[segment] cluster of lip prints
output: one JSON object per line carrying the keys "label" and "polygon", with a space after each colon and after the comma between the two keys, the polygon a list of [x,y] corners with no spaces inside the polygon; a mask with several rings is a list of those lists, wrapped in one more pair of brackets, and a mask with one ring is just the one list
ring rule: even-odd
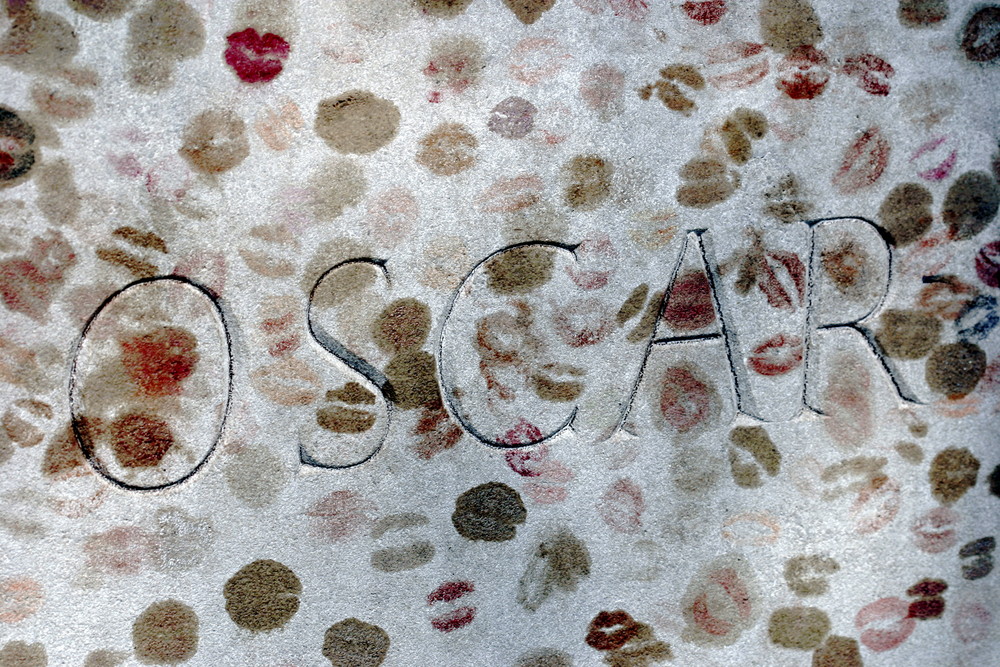
{"label": "cluster of lip prints", "polygon": [[[682,63],[667,65],[639,97],[659,99],[670,112],[692,113],[706,84],[727,91],[765,82],[777,57],[779,104],[816,98],[841,81],[851,81],[871,97],[889,96],[895,68],[871,52],[832,58],[819,48],[823,35],[817,15],[805,0],[775,0],[761,3],[762,43],[735,42],[711,51],[705,69]],[[1000,288],[1000,240],[979,249],[974,269],[984,289],[948,275],[927,278],[915,308],[884,312],[876,340],[889,357],[926,360],[931,388],[957,401],[970,394],[983,378],[996,384],[998,376],[979,347],[1000,321],[995,290]],[[921,183],[900,184],[885,198],[877,220],[898,250],[913,253],[976,237],[994,220],[999,199],[996,161],[991,170],[958,174],[939,208],[947,230],[932,233],[934,199]],[[214,538],[210,520],[170,509],[156,516],[154,526],[121,526],[90,537],[83,548],[89,572],[126,577],[147,568],[195,568]],[[950,602],[945,580],[922,578],[899,595],[866,603],[855,616],[857,638],[872,653],[888,652],[906,641],[921,624],[950,616],[950,627],[960,642],[978,642],[990,632],[993,611],[977,601]],[[757,621],[761,605],[752,570],[739,554],[717,557],[692,578],[683,597],[683,640],[709,646],[731,644]],[[752,141],[773,130],[783,140],[796,135],[795,123],[768,123],[762,113],[741,108],[706,130],[701,153],[684,166],[677,202],[687,207],[715,207],[740,186],[736,166],[746,163]],[[804,473],[800,485],[827,501],[851,497],[857,535],[873,535],[899,514],[900,485],[885,473],[886,457],[854,456]],[[43,323],[78,258],[61,232],[50,230],[0,265],[0,290],[7,310]],[[272,560],[258,560],[241,567],[224,585],[225,609],[234,624],[256,634],[282,628],[296,613],[303,586],[291,568]],[[128,378],[147,399],[177,395],[199,362],[195,338],[182,328],[162,327],[121,341],[121,360]],[[910,528],[914,545],[928,554],[943,554],[959,544],[959,513],[951,508],[980,482],[980,461],[965,448],[940,450],[927,468],[931,495],[940,505],[921,515]],[[159,57],[153,70],[193,56],[204,43],[189,6],[176,0],[157,0],[133,14],[135,41],[131,74],[136,85],[154,89],[168,84],[169,73],[142,74],[143,58]],[[392,102],[365,91],[349,91],[319,103],[315,133],[339,153],[364,155],[392,141],[400,118]],[[50,431],[42,469],[48,479],[62,482],[91,475],[71,430],[52,428],[54,408],[43,400],[25,398],[8,408],[2,419],[0,461],[43,442]],[[519,585],[517,603],[534,612],[553,596],[571,593],[590,575],[591,559],[585,543],[569,531],[556,531],[536,545]],[[863,664],[857,639],[831,634],[830,620],[818,605],[775,608],[768,618],[768,637],[775,646],[812,653],[813,665],[847,667]],[[734,263],[738,292],[763,296],[770,308],[790,312],[803,306],[802,260],[753,237]],[[199,618],[187,604],[172,599],[153,602],[133,623],[134,656],[148,664],[177,664],[197,654]],[[599,611],[579,635],[608,664],[635,667],[668,660],[674,651],[650,625],[617,608]],[[518,491],[498,481],[471,488],[456,499],[452,526],[467,541],[512,541],[529,514]],[[138,279],[169,272],[224,276],[214,257],[170,258],[166,241],[150,232],[123,225],[95,253],[100,260]],[[72,182],[63,164],[41,161],[41,139],[26,114],[0,107],[0,187],[15,186],[36,175],[37,187],[51,193]],[[228,111],[208,110],[191,119],[179,154],[195,172],[220,175],[250,155],[245,122]],[[366,524],[374,541],[429,522],[417,512],[366,519],[374,510],[353,492],[336,491],[315,502],[307,512],[320,536],[336,542]],[[41,116],[66,122],[87,113],[90,78],[67,61],[47,65],[16,54],[2,64],[42,74],[33,96]],[[240,26],[227,36],[223,61],[246,84],[265,85],[280,75],[294,51],[288,39],[272,32]],[[389,634],[376,624],[349,617],[330,626],[316,649],[334,665],[377,665],[392,657]],[[112,453],[124,468],[156,468],[173,446],[168,424],[139,413],[108,426]],[[783,467],[781,451],[763,427],[737,427],[730,432],[730,471],[735,485],[757,489]],[[522,492],[537,505],[562,501],[574,473],[543,446],[507,453],[506,463],[523,481]],[[664,373],[660,411],[678,432],[691,428],[709,415],[709,383],[697,371],[679,365]],[[845,196],[871,186],[883,176],[892,148],[874,125],[848,146],[832,185]],[[477,138],[460,124],[443,124],[421,140],[416,162],[438,176],[453,176],[474,166]],[[462,435],[443,408],[437,387],[415,382],[405,396],[420,413],[418,458],[427,459],[454,446]],[[428,103],[462,93],[475,75],[475,44],[441,43],[423,71],[433,86]],[[679,330],[697,330],[715,321],[706,277],[696,272],[679,278],[661,316]],[[326,392],[326,405],[316,410],[319,427],[343,434],[371,429],[370,395],[358,384]],[[639,534],[646,505],[640,484],[624,476],[608,486],[597,509],[611,532]],[[589,211],[607,200],[612,166],[600,156],[578,156],[569,166],[568,206]],[[475,622],[474,582],[454,580],[427,593],[427,608],[449,608],[428,621],[440,633],[455,632]],[[788,559],[784,576],[791,592],[804,599],[824,595],[841,566],[822,554],[805,554]],[[978,8],[963,28],[960,45],[969,62],[991,64],[1000,57],[996,35],[1000,6]],[[46,600],[41,584],[25,576],[0,580],[0,623],[16,624],[38,612]],[[32,387],[53,365],[39,351],[1,340],[4,382]],[[536,105],[512,96],[491,109],[487,129],[506,139],[523,139],[535,129]],[[114,156],[117,173],[144,183],[149,192],[181,206],[185,187],[128,153]],[[269,148],[282,151],[305,122],[297,105],[292,101],[258,119],[253,128]],[[588,69],[580,88],[584,101],[596,111],[612,114],[624,74],[609,65]],[[768,544],[782,529],[769,513],[748,512],[728,519],[721,533],[735,545]],[[282,372],[292,372],[299,339],[280,304],[260,323]],[[266,277],[293,278],[296,267],[267,259],[251,243],[286,245],[280,229],[261,226],[239,254],[249,269]],[[374,552],[370,566],[386,574],[432,563],[436,547],[427,540]],[[537,204],[541,184],[528,176],[506,182],[483,198],[482,207],[513,212]],[[245,503],[266,503],[278,493],[265,479],[252,488],[239,486],[260,453],[234,446],[227,456],[250,464],[227,466],[226,481]],[[973,582],[992,574],[995,537],[983,535],[960,546],[961,578]],[[932,29],[947,17],[948,2],[899,1],[899,21],[908,28]],[[398,362],[419,359],[425,325],[396,330],[381,347]],[[649,11],[642,0],[572,0],[581,10],[641,21]],[[844,247],[823,256],[823,268],[847,291],[853,286],[858,249]],[[43,646],[9,640],[0,650],[0,664],[45,665]],[[70,7],[97,21],[126,16],[133,3],[71,0]],[[685,15],[707,28],[728,12],[725,0],[682,3]],[[778,221],[805,211],[792,177],[769,205]],[[90,499],[46,498],[64,516],[83,516],[98,507],[106,490],[99,486]],[[11,3],[14,25],[61,25],[58,15],[35,10],[32,3]],[[519,667],[572,664],[569,655],[554,649],[532,649],[517,657]],[[442,19],[463,12],[473,0],[415,0],[421,11]],[[373,204],[388,217],[412,214],[411,196],[399,190]],[[321,392],[269,391],[265,381],[257,390],[282,406],[313,403]],[[519,21],[532,25],[556,2],[505,2]],[[950,179],[957,153],[945,149],[945,158],[917,174],[928,184]],[[362,198],[339,193],[314,209],[318,219],[333,217]],[[641,313],[649,291],[638,288],[620,309],[619,327]],[[188,30],[173,45],[141,28],[142,23],[180,25]],[[381,320],[416,319],[426,305],[391,303]],[[748,365],[761,376],[785,373],[761,348]],[[510,444],[536,440],[541,431],[524,421],[504,436]],[[907,463],[921,463],[924,449],[912,442],[899,442],[893,450]],[[97,650],[87,658],[89,667],[118,664],[126,654]],[[917,162],[946,144],[944,137],[931,139],[910,157]],[[340,183],[360,178],[350,165],[330,164]],[[958,343],[937,344],[945,322],[954,322]],[[855,404],[859,388],[833,386],[843,404]],[[586,346],[605,334],[586,330],[567,344]],[[553,51],[554,39],[521,44],[524,50]],[[529,83],[548,73],[523,68],[511,73]],[[527,378],[540,399],[552,386],[535,376]],[[989,494],[1000,496],[999,467],[988,475]],[[740,523],[762,528],[765,536],[744,537]],[[926,426],[914,422],[909,429],[916,440],[927,436]],[[542,128],[540,141],[556,144],[559,133]],[[510,278],[493,275],[494,283],[510,289]],[[517,276],[515,291],[534,279]],[[412,380],[412,364],[399,377]],[[50,220],[67,212],[46,211]],[[484,345],[483,358],[497,357]],[[37,529],[26,521],[17,530]]]}

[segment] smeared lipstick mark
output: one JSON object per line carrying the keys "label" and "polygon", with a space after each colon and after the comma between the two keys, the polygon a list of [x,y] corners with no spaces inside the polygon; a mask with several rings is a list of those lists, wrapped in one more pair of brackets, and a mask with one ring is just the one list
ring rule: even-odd
{"label": "smeared lipstick mark", "polygon": [[518,474],[525,477],[536,477],[542,474],[540,463],[548,458],[548,448],[544,445],[540,445],[535,451],[519,450],[510,450],[505,455],[506,462],[511,469]]}
{"label": "smeared lipstick mark", "polygon": [[607,285],[610,275],[610,271],[587,271],[579,270],[572,266],[565,269],[567,273],[575,284],[582,289],[588,290],[599,289]]}
{"label": "smeared lipstick mark", "polygon": [[612,268],[619,256],[606,233],[593,238],[584,240],[577,249],[577,260],[585,266],[598,264],[609,267],[586,269],[576,265],[566,267],[566,272],[575,285],[585,290],[601,289],[606,285],[614,272]]}
{"label": "smeared lipstick mark", "polygon": [[534,502],[538,504],[554,504],[565,501],[568,497],[569,493],[566,487],[532,482],[524,485],[523,490],[525,494]]}
{"label": "smeared lipstick mark", "polygon": [[983,246],[979,251],[975,259],[975,266],[978,277],[984,284],[990,287],[1000,287],[1000,241],[994,241]]}
{"label": "smeared lipstick mark", "polygon": [[851,194],[874,184],[881,176],[887,166],[890,154],[890,144],[882,135],[879,127],[870,127],[846,150],[842,164],[833,180],[833,185],[843,194]]}
{"label": "smeared lipstick mark", "polygon": [[520,418],[517,423],[500,438],[499,437],[498,442],[508,445],[520,445],[536,443],[543,439],[543,434],[538,428],[527,421],[523,418]]}
{"label": "smeared lipstick mark", "polygon": [[933,597],[938,596],[945,592],[948,588],[947,583],[941,580],[931,579],[924,579],[907,589],[907,595],[911,597]]}
{"label": "smeared lipstick mark", "polygon": [[608,0],[610,8],[615,16],[626,18],[633,21],[640,21],[646,18],[649,11],[649,3],[645,0]]}
{"label": "smeared lipstick mark", "polygon": [[[758,287],[766,295],[769,305],[781,309],[794,310],[803,302],[805,295],[805,266],[794,253],[779,250],[766,252],[762,259],[760,276],[758,280]],[[783,268],[793,283],[794,291],[787,289],[778,273]],[[773,266],[771,260],[777,263]]]}
{"label": "smeared lipstick mark", "polygon": [[586,69],[581,76],[580,91],[581,96],[586,106],[595,111],[608,112],[614,111],[622,96],[625,82],[624,72],[608,64],[599,64]]}
{"label": "smeared lipstick mark", "polygon": [[770,338],[755,348],[747,361],[748,366],[758,374],[766,376],[775,376],[785,374],[795,369],[802,363],[804,351],[802,339],[798,336],[780,333]]}
{"label": "smeared lipstick mark", "polygon": [[726,539],[738,545],[763,546],[775,543],[779,538],[781,531],[781,526],[773,516],[764,512],[745,512],[727,519],[722,525],[721,535]]}
{"label": "smeared lipstick mark", "polygon": [[694,271],[682,275],[677,281],[671,291],[663,313],[663,320],[673,328],[682,331],[695,331],[710,325],[714,323],[716,319],[709,282],[707,277],[703,271]]}
{"label": "smeared lipstick mark", "polygon": [[[726,65],[731,64],[735,66],[744,65],[739,69],[705,77],[708,83],[719,90],[735,90],[745,88],[760,82],[770,71],[769,61],[765,53],[763,44],[740,41],[734,41],[711,49],[707,54],[708,65]],[[742,61],[750,61],[747,65]]]}
{"label": "smeared lipstick mark", "polygon": [[721,568],[711,573],[708,578],[709,581],[716,584],[721,587],[730,598],[735,605],[738,614],[741,619],[745,619],[749,618],[751,611],[750,597],[745,585],[735,570],[731,568]]}
{"label": "smeared lipstick mark", "polygon": [[737,558],[726,556],[711,562],[690,584],[682,602],[684,619],[688,625],[684,633],[700,644],[729,644],[753,623],[753,610],[756,600],[747,578],[748,574]]}
{"label": "smeared lipstick mark", "polygon": [[608,310],[606,301],[593,297],[585,297],[567,303],[555,309],[551,320],[559,339],[569,347],[578,348],[601,343],[614,329],[615,322]]}
{"label": "smeared lipstick mark", "polygon": [[795,253],[784,250],[767,250],[759,232],[753,232],[750,248],[742,253],[737,280],[734,287],[738,294],[747,295],[754,285],[764,294],[770,307],[784,310],[795,311],[799,306],[804,304],[806,273],[805,266]]}
{"label": "smeared lipstick mark", "polygon": [[638,532],[641,527],[641,515],[645,508],[642,490],[635,482],[629,479],[619,479],[611,485],[602,497],[602,501],[598,506],[598,513],[605,522],[612,530],[620,533],[629,534]]}
{"label": "smeared lipstick mark", "polygon": [[908,610],[908,617],[920,620],[928,620],[938,618],[944,613],[945,607],[945,602],[943,598],[936,597],[927,599],[918,600],[911,603]]}
{"label": "smeared lipstick mark", "polygon": [[546,445],[541,445],[532,451],[522,450],[510,450],[505,455],[506,462],[513,471],[524,477],[534,478],[532,482],[526,483],[523,488],[524,493],[535,502],[539,504],[552,504],[564,501],[568,496],[568,490],[560,484],[573,480],[574,473],[563,463],[550,458],[549,449]]}
{"label": "smeared lipstick mark", "polygon": [[515,177],[499,179],[482,193],[476,200],[477,207],[486,212],[499,212],[510,213],[530,207],[538,203],[544,187],[542,180],[537,174],[524,174]]}
{"label": "smeared lipstick mark", "polygon": [[953,631],[960,641],[964,643],[978,642],[985,638],[989,635],[993,621],[992,614],[987,606],[978,602],[962,602],[951,615],[951,623]]}
{"label": "smeared lipstick mark", "polygon": [[665,421],[682,434],[689,431],[703,422],[710,413],[713,390],[697,378],[688,370],[682,367],[671,367],[666,370],[663,376],[660,397],[660,411]]}
{"label": "smeared lipstick mark", "polygon": [[553,481],[569,481],[573,476],[571,471],[563,464],[550,458],[548,446],[541,445],[533,451],[521,450],[512,450],[507,452],[505,456],[508,466],[518,474],[525,477],[541,477]]}
{"label": "smeared lipstick mark", "polygon": [[346,491],[335,491],[325,496],[311,506],[306,515],[314,519],[313,532],[318,535],[332,542],[346,539],[364,530],[373,522],[372,515],[376,509],[375,505],[356,492]]}
{"label": "smeared lipstick mark", "polygon": [[572,58],[557,39],[536,37],[523,39],[515,46],[511,53],[512,61],[509,67],[510,74],[515,80],[530,86],[534,86],[553,77],[561,71],[564,65],[563,61]]}
{"label": "smeared lipstick mark", "polygon": [[940,136],[926,142],[916,149],[910,158],[911,161],[920,157],[924,154],[935,149],[947,140],[947,136]]}
{"label": "smeared lipstick mark", "polygon": [[868,485],[861,490],[850,511],[851,515],[855,517],[855,532],[864,535],[873,534],[892,522],[898,513],[901,505],[901,494],[899,484],[894,480],[884,475],[880,475],[873,478]]}
{"label": "smeared lipstick mark", "polygon": [[121,360],[129,377],[139,388],[144,395],[155,397],[178,395],[182,392],[182,382],[194,372],[200,357],[196,350],[197,340],[189,331],[175,327],[161,327],[152,331],[121,342],[122,352]]}
{"label": "smeared lipstick mark", "polygon": [[[120,155],[108,153],[106,158],[113,168],[119,175],[130,178],[138,178],[143,175],[144,169],[141,164],[138,157],[132,153]],[[0,161],[0,171],[4,165]],[[1,160],[3,155],[0,155]]]}

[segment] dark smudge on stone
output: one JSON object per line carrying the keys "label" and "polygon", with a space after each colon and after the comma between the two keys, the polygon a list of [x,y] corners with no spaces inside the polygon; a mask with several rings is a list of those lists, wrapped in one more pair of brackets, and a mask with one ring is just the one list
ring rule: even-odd
{"label": "dark smudge on stone", "polygon": [[456,501],[456,507],[452,517],[453,524],[458,533],[469,540],[502,541],[513,539],[516,535],[516,526],[525,523],[527,512],[518,492],[504,483],[490,482],[470,489],[459,496]]}
{"label": "dark smudge on stone", "polygon": [[243,567],[226,582],[223,591],[226,602],[226,610],[233,622],[239,626],[255,632],[274,630],[286,624],[298,610],[302,587],[298,578],[292,570],[277,561],[264,559],[255,561]]}
{"label": "dark smudge on stone", "polygon": [[390,647],[390,636],[379,626],[351,617],[334,624],[328,628],[324,636],[322,653],[330,662],[333,667],[377,667],[384,662]]}
{"label": "dark smudge on stone", "polygon": [[567,530],[562,530],[540,544],[530,558],[528,566],[519,583],[517,602],[530,611],[535,611],[556,591],[575,591],[580,580],[590,574],[590,556],[585,543]]}

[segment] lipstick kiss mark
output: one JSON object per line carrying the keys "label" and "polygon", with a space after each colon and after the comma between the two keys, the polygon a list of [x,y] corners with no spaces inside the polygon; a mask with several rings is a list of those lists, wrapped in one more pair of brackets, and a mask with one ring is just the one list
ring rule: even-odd
{"label": "lipstick kiss mark", "polygon": [[920,549],[928,553],[940,553],[946,551],[958,542],[958,533],[950,527],[959,522],[960,516],[954,511],[944,507],[937,507],[919,517],[911,527],[914,541]]}
{"label": "lipstick kiss mark", "polygon": [[879,623],[892,623],[886,627],[869,628],[862,631],[860,637],[861,642],[872,651],[881,652],[895,648],[905,641],[915,629],[916,621],[909,616],[909,604],[900,598],[888,597],[877,600],[862,608],[855,617],[855,626],[859,629]]}
{"label": "lipstick kiss mark", "polygon": [[[441,632],[450,632],[466,626],[474,620],[477,611],[475,607],[467,606],[462,606],[431,619],[431,626]],[[476,591],[472,581],[454,581],[452,582],[445,582],[427,596],[427,603],[429,607],[439,602],[444,603],[450,603]]]}
{"label": "lipstick kiss mark", "polygon": [[756,373],[767,376],[775,376],[787,373],[795,369],[802,363],[804,351],[802,339],[797,336],[782,333],[774,336],[756,347],[747,361],[748,366]]}
{"label": "lipstick kiss mark", "polygon": [[714,48],[707,52],[707,56],[709,65],[744,65],[739,69],[708,76],[707,80],[709,84],[720,90],[734,90],[748,87],[760,82],[770,72],[770,65],[763,44],[740,41],[734,41]]}
{"label": "lipstick kiss mark", "polygon": [[278,35],[271,33],[260,35],[252,27],[242,31],[230,34],[226,39],[229,45],[225,52],[225,61],[234,70],[241,80],[248,83],[269,82],[281,73],[285,61],[290,53],[290,44]]}

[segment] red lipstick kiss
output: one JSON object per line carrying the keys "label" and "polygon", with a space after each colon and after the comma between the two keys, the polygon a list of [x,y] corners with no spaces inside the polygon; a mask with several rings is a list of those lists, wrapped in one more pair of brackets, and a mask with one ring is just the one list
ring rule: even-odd
{"label": "red lipstick kiss", "polygon": [[590,647],[603,651],[616,650],[622,648],[627,642],[638,634],[640,630],[639,624],[626,612],[622,610],[617,610],[612,612],[602,611],[592,620],[585,641]]}
{"label": "red lipstick kiss", "polygon": [[427,596],[428,605],[431,606],[437,602],[451,602],[469,593],[474,592],[474,583],[469,581],[456,581],[454,582],[445,582]]}
{"label": "red lipstick kiss", "polygon": [[804,351],[802,339],[797,336],[786,334],[777,334],[755,348],[747,361],[748,366],[758,374],[768,376],[775,376],[787,373],[795,369],[802,363]]}
{"label": "red lipstick kiss", "polygon": [[842,70],[844,74],[857,80],[857,85],[867,93],[878,96],[888,96],[891,87],[887,80],[895,75],[895,70],[888,62],[881,58],[872,54],[866,53],[846,58]]}
{"label": "red lipstick kiss", "polygon": [[772,250],[761,255],[757,282],[759,289],[766,297],[769,305],[774,308],[795,311],[800,305],[804,305],[806,272],[805,266],[795,253],[782,250]]}
{"label": "red lipstick kiss", "polygon": [[243,81],[249,83],[268,82],[272,80],[282,71],[283,65],[290,52],[290,45],[285,39],[271,32],[260,36],[254,28],[248,28],[240,32],[230,34],[226,39],[229,45],[224,54],[226,63],[233,68],[239,78]]}
{"label": "red lipstick kiss", "polygon": [[826,68],[828,60],[824,52],[807,45],[803,45],[796,48],[781,60],[778,68],[782,75],[777,84],[778,89],[784,92],[789,98],[797,100],[806,100],[815,98],[823,93],[830,77],[829,73]]}
{"label": "red lipstick kiss", "polygon": [[671,290],[662,318],[667,323],[674,329],[682,331],[695,331],[710,325],[714,323],[716,319],[710,286],[706,274],[701,271],[694,271],[682,275]]}
{"label": "red lipstick kiss", "polygon": [[523,450],[512,450],[507,452],[505,456],[508,466],[520,476],[535,478],[532,482],[526,483],[522,490],[535,502],[541,504],[552,504],[564,501],[568,496],[568,490],[560,484],[573,480],[574,474],[565,464],[550,458],[548,447],[543,444],[533,451]]}
{"label": "red lipstick kiss", "polygon": [[[557,335],[562,342],[572,348],[578,348],[598,344],[604,340],[615,328],[613,316],[607,311],[606,301],[592,297],[585,297],[570,301],[555,309],[552,318],[553,326]],[[574,280],[579,279],[582,272],[575,274]],[[606,283],[607,277],[601,279]],[[593,274],[599,272],[587,272]]]}
{"label": "red lipstick kiss", "polygon": [[704,0],[699,2],[690,1],[683,3],[682,8],[689,18],[705,26],[712,25],[720,21],[726,12],[727,8],[725,0]]}
{"label": "red lipstick kiss", "polygon": [[672,367],[667,369],[663,376],[660,397],[660,411],[666,422],[680,433],[689,431],[703,422],[710,415],[712,390],[684,367]]}
{"label": "red lipstick kiss", "polygon": [[[463,606],[431,619],[431,625],[440,632],[450,632],[466,626],[474,620],[477,611],[475,607]],[[438,602],[447,603],[453,602],[470,593],[475,591],[473,581],[456,581],[452,582],[445,582],[427,596],[428,607]]]}

